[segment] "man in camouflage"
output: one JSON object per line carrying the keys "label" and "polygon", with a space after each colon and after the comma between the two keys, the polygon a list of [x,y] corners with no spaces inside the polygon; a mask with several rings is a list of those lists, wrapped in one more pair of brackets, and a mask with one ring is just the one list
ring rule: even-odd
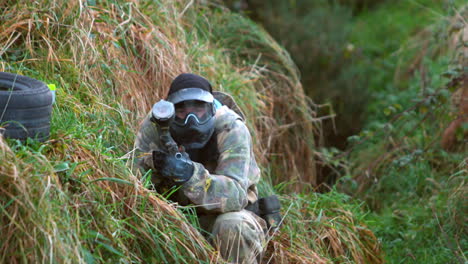
{"label": "man in camouflage", "polygon": [[213,93],[210,83],[202,77],[194,74],[180,74],[171,84],[167,100],[175,105],[175,118],[170,127],[170,133],[183,154],[183,158],[176,159],[165,151],[165,147],[158,134],[158,128],[151,119],[151,112],[144,120],[138,133],[136,144],[139,154],[138,163],[144,171],[152,169],[151,179],[158,192],[164,192],[174,186],[180,188],[169,198],[183,205],[196,204],[200,225],[213,245],[218,249],[224,259],[234,263],[259,263],[264,250],[266,225],[265,221],[254,213],[244,209],[258,200],[256,185],[259,181],[260,173],[252,149],[251,135],[243,121],[243,115],[229,96],[218,92]]}

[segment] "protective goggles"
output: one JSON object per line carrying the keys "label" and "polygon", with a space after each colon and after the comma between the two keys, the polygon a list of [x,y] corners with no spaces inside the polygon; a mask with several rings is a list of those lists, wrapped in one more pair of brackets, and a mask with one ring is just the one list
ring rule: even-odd
{"label": "protective goggles", "polygon": [[190,101],[185,101],[175,104],[175,117],[174,122],[179,125],[183,126],[189,123],[189,119],[193,119],[199,124],[203,124],[210,120],[214,115],[213,104],[205,102],[196,100],[188,100]]}

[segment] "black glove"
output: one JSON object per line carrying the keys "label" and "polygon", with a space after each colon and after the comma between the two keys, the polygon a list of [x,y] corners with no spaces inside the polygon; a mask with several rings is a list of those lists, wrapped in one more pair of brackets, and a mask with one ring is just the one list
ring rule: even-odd
{"label": "black glove", "polygon": [[258,200],[261,217],[266,220],[269,230],[273,230],[275,232],[279,228],[282,221],[282,217],[280,213],[281,205],[279,200],[277,196],[276,195],[272,195],[268,197],[261,198]]}
{"label": "black glove", "polygon": [[193,163],[190,159],[185,153],[179,157],[170,154],[160,150],[156,150],[152,152],[153,159],[153,163],[154,167],[159,174],[163,177],[171,181],[176,185],[180,185],[188,181],[192,177],[194,169]]}

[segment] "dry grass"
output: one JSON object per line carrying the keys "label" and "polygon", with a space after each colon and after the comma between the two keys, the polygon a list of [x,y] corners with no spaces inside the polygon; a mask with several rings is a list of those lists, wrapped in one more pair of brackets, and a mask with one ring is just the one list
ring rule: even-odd
{"label": "dry grass", "polygon": [[254,94],[236,90],[241,88],[235,87],[232,92],[239,100],[241,106],[255,128],[255,136],[258,140],[256,146],[256,155],[263,164],[269,164],[272,169],[272,177],[275,183],[286,181],[294,181],[298,183],[292,186],[297,190],[306,189],[317,184],[315,165],[315,158],[313,152],[315,148],[315,137],[320,129],[319,123],[315,117],[314,104],[305,95],[301,84],[298,70],[291,58],[262,28],[238,15],[225,16],[217,14],[209,18],[213,23],[211,27],[212,33],[211,40],[227,52],[241,77],[245,80],[241,85],[246,88],[252,86]]}
{"label": "dry grass", "polygon": [[322,257],[312,250],[308,248],[303,248],[297,252],[292,253],[290,249],[291,243],[288,238],[283,236],[269,242],[267,250],[265,259],[267,263],[276,264],[325,264],[332,263],[329,259]]}
{"label": "dry grass", "polygon": [[[118,160],[110,159],[93,146],[98,139],[98,133],[77,141],[65,134],[72,131],[62,131],[60,138],[49,141],[47,155],[25,151],[19,158],[1,141],[2,152],[1,163],[2,193],[6,194],[2,202],[3,210],[2,214],[3,232],[10,235],[1,242],[2,262],[43,262],[47,260],[65,263],[87,263],[90,255],[104,260],[110,257],[109,252],[120,255],[123,259],[145,261],[141,257],[154,257],[164,253],[166,259],[181,259],[188,257],[216,263],[217,257],[205,240],[176,209],[176,205],[168,204],[150,191]],[[148,22],[142,14],[135,12],[136,19],[122,18],[122,6],[111,5],[99,9],[83,6],[77,1],[68,2],[52,1],[43,5],[20,3],[7,9],[3,15],[0,37],[1,47],[0,54],[12,58],[15,52],[25,56],[11,63],[21,69],[41,69],[42,78],[50,78],[61,87],[59,97],[63,106],[56,110],[57,115],[64,114],[67,110],[81,118],[101,113],[105,116],[110,112],[117,111],[126,125],[136,130],[139,121],[154,101],[165,93],[165,89],[175,75],[188,70],[187,63],[173,54],[184,54],[177,51],[183,47],[178,43],[159,49],[163,45],[165,34],[153,28],[157,34],[151,35],[135,19]],[[120,37],[115,34],[120,31],[130,42],[127,47],[115,45]],[[65,172],[55,173],[53,166],[57,164],[68,164]],[[114,101],[122,103],[125,108],[132,110],[133,114],[125,114]],[[136,57],[129,47],[135,47],[142,56]],[[168,241],[175,241],[172,247],[160,247]],[[2,64],[3,70],[8,70],[8,65]],[[127,141],[127,148],[133,144]],[[158,41],[160,46],[153,45]]]}
{"label": "dry grass", "polygon": [[[6,234],[0,243],[1,263],[36,263],[48,260],[63,263],[88,263],[87,252],[93,250],[94,260],[98,257],[105,260],[110,257],[108,250],[120,256],[122,259],[144,261],[141,257],[151,255],[154,250],[171,240],[176,246],[159,249],[174,261],[184,255],[190,258],[216,262],[217,257],[205,240],[187,221],[183,215],[176,210],[176,206],[163,201],[150,191],[135,177],[125,177],[125,168],[103,156],[84,147],[79,142],[72,140],[62,140],[51,142],[54,150],[44,154],[23,152],[19,159],[0,137],[1,158],[0,175],[1,183],[0,190],[3,194],[1,219],[2,225],[1,233]],[[74,153],[70,163],[78,164],[74,169],[74,173],[82,177],[68,177],[65,172],[54,172],[51,162],[46,159],[49,154],[53,159]],[[62,153],[57,153],[55,149],[61,149]]]}
{"label": "dry grass", "polygon": [[268,247],[266,259],[271,259],[271,263],[384,263],[380,244],[374,234],[362,223],[360,207],[341,194],[331,193],[327,195],[319,194],[297,197],[283,197],[283,204],[290,204],[283,224],[282,232],[273,238]]}

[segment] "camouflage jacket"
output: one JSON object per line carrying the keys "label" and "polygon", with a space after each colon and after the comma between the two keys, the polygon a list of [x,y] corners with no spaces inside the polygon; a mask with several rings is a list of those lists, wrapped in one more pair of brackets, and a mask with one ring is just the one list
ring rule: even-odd
{"label": "camouflage jacket", "polygon": [[[259,181],[260,173],[253,152],[250,132],[239,115],[228,107],[224,105],[216,110],[215,129],[216,141],[219,155],[213,164],[205,164],[194,162],[194,173],[190,180],[181,186],[175,199],[171,195],[171,199],[182,204],[193,204],[204,213],[215,214],[241,210],[249,203],[254,203],[257,199],[257,190],[256,185]],[[153,168],[151,152],[161,147],[156,126],[150,120],[150,114],[147,115],[141,126],[136,139],[137,157],[138,165],[145,171]],[[158,177],[157,173],[153,173],[152,180],[158,191],[158,185],[163,185],[162,177]]]}

